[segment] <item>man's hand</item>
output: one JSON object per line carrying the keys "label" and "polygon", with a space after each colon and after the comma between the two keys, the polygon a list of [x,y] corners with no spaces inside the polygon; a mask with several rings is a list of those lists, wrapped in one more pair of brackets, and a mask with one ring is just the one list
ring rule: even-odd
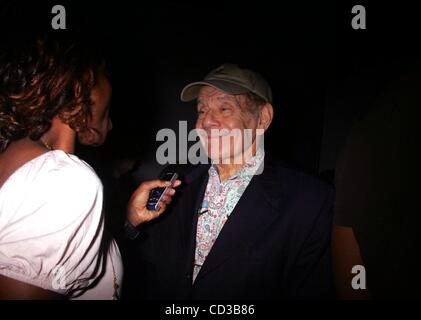
{"label": "man's hand", "polygon": [[154,219],[160,216],[165,210],[167,205],[171,203],[172,197],[175,193],[174,187],[178,187],[181,183],[181,180],[176,180],[173,187],[167,189],[159,204],[160,211],[152,211],[147,209],[146,206],[151,190],[158,187],[170,187],[172,182],[157,179],[143,182],[139,186],[132,195],[128,205],[127,214],[127,219],[133,226],[137,226],[143,223]]}

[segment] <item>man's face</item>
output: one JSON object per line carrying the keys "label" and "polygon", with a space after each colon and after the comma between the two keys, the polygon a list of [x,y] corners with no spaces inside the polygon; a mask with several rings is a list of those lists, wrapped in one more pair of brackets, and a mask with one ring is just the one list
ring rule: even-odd
{"label": "man's face", "polygon": [[[209,158],[213,160],[226,161],[238,161],[245,151],[251,148],[251,143],[254,142],[258,125],[258,115],[254,115],[247,111],[247,98],[243,95],[231,95],[209,86],[203,86],[199,94],[197,102],[197,108],[198,116],[195,129],[202,129],[206,136],[201,135],[199,130],[199,135],[207,153]],[[245,142],[243,148],[243,142],[247,133],[251,133],[248,138],[249,143]]]}
{"label": "man's face", "polygon": [[112,89],[109,81],[102,72],[98,78],[98,82],[93,88],[91,92],[91,98],[92,102],[91,111],[91,116],[87,123],[89,132],[80,132],[79,137],[79,141],[83,144],[97,146],[103,144],[106,138],[107,134],[112,128],[112,123],[109,117],[110,99],[111,101]]}

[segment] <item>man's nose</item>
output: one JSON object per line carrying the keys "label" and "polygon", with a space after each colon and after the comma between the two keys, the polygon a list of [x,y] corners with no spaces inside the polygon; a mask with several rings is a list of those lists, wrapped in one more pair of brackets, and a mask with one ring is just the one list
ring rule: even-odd
{"label": "man's nose", "polygon": [[220,125],[218,118],[217,118],[212,110],[209,110],[204,116],[203,121],[202,119],[203,127],[206,128],[219,127],[219,123]]}

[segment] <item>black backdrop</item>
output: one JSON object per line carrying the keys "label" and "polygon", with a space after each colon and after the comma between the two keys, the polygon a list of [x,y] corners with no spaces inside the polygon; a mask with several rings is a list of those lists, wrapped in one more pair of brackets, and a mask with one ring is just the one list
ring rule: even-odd
{"label": "black backdrop", "polygon": [[[109,61],[113,89],[112,116],[114,128],[104,146],[95,149],[78,147],[77,153],[95,168],[107,186],[113,187],[112,170],[119,159],[130,157],[141,161],[140,177],[152,177],[158,174],[159,168],[153,166],[157,145],[155,135],[160,128],[177,128],[178,120],[187,120],[190,128],[194,126],[195,113],[193,104],[180,103],[179,94],[185,83],[200,79],[211,69],[224,62],[236,63],[259,71],[271,83],[274,94],[275,119],[265,140],[266,150],[276,158],[310,173],[323,175],[327,180],[331,179],[337,156],[353,121],[369,107],[371,101],[387,88],[388,83],[410,67],[418,59],[417,36],[420,30],[415,5],[410,6],[402,1],[395,5],[369,4],[365,1],[280,2],[255,1],[251,2],[115,1],[106,2],[76,1],[49,1],[37,2],[1,1],[1,37],[18,37],[23,34],[43,29],[51,29],[51,7],[56,4],[65,5],[67,15],[67,30],[81,32],[104,43]],[[367,30],[353,30],[351,26],[351,7],[356,4],[364,4],[367,11]]]}
{"label": "black backdrop", "polygon": [[276,4],[205,2],[148,2],[141,3],[114,1],[100,3],[72,1],[36,4],[10,2],[7,7],[7,23],[3,22],[9,34],[42,28],[50,28],[52,4],[63,4],[66,9],[68,30],[80,30],[104,41],[109,59],[113,88],[112,116],[114,127],[105,146],[93,152],[82,150],[90,158],[89,152],[95,158],[101,153],[101,162],[110,161],[115,157],[136,155],[150,160],[154,159],[156,149],[155,134],[161,127],[177,128],[178,120],[187,120],[190,128],[194,126],[194,105],[180,102],[179,94],[183,86],[191,81],[200,79],[211,69],[227,61],[258,70],[271,84],[274,92],[276,117],[265,143],[274,156],[311,172],[317,172],[323,125],[323,112],[325,107],[327,83],[333,77],[334,49],[334,7],[314,4]]}

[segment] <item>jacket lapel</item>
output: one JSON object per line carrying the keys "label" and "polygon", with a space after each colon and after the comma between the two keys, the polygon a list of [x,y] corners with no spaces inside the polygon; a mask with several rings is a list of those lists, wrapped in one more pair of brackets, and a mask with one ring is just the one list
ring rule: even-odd
{"label": "jacket lapel", "polygon": [[194,260],[196,239],[196,232],[198,217],[198,212],[201,207],[204,195],[208,180],[208,172],[209,166],[203,166],[194,171],[191,175],[187,175],[185,180],[186,186],[186,190],[182,193],[183,200],[180,207],[179,216],[179,222],[181,239],[183,254],[183,259],[186,259],[186,264],[185,268],[186,273],[192,275],[192,269],[194,264]]}

